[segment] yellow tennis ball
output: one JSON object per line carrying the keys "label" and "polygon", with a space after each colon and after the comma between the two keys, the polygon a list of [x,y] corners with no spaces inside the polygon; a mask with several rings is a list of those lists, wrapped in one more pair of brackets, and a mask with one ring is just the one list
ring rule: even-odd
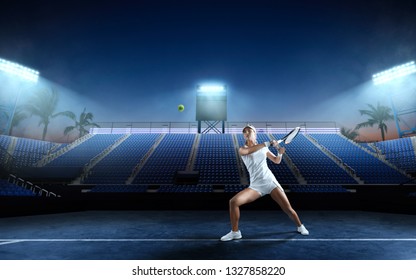
{"label": "yellow tennis ball", "polygon": [[180,104],[179,106],[178,104],[178,111],[180,112],[184,111],[185,108],[184,105]]}

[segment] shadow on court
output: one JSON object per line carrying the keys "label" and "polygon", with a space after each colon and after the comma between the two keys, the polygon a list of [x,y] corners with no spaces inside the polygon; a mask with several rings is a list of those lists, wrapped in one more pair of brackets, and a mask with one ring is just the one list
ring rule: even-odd
{"label": "shadow on court", "polygon": [[52,214],[0,218],[0,259],[7,260],[125,260],[202,260],[206,259],[225,260],[239,259],[244,260],[254,259],[279,260],[397,260],[416,259],[416,235],[414,231],[416,223],[416,215],[358,211],[297,211],[310,233],[309,237],[296,233],[296,228],[283,212],[268,210],[243,210],[240,223],[243,239],[223,243],[218,239],[230,230],[227,211],[86,211]]}

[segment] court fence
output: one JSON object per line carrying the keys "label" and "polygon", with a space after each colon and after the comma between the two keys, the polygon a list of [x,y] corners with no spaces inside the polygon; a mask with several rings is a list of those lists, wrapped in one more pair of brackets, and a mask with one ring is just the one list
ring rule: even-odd
{"label": "court fence", "polygon": [[[198,122],[194,122],[103,122],[97,123],[100,127],[91,128],[89,132],[91,134],[125,134],[148,133],[175,133],[198,134]],[[248,124],[250,124],[256,127],[258,133],[274,134],[287,133],[295,127],[301,126],[301,132],[310,134],[317,133],[331,133],[329,134],[339,133],[340,130],[337,126],[335,122],[328,121],[322,122],[298,121],[282,122],[260,121],[234,122],[224,122],[224,133],[228,134],[241,133],[243,128]],[[201,123],[202,131],[207,130],[207,133],[214,134],[218,133],[218,130],[206,129],[213,126],[212,122],[210,123]],[[220,126],[222,125],[219,121],[216,125]]]}

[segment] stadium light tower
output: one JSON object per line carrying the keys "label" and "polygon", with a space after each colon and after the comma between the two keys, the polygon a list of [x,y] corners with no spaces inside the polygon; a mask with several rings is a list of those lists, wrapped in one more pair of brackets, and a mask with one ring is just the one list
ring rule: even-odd
{"label": "stadium light tower", "polygon": [[221,133],[216,127],[218,123],[222,122],[222,134],[225,133],[225,122],[227,119],[227,89],[225,85],[215,84],[203,84],[197,86],[196,114],[196,119],[198,122],[198,133],[201,133],[201,121],[205,122],[208,126],[202,133],[207,133],[212,130],[217,133]]}
{"label": "stadium light tower", "polygon": [[[416,72],[416,67],[414,61],[409,62],[386,70],[373,75],[373,82],[376,86],[388,83],[396,79],[406,76],[410,75]],[[416,112],[416,108],[414,108],[403,110],[397,110],[393,102],[392,93],[389,94],[391,104],[393,111],[395,121],[398,132],[399,138],[403,137],[403,136],[412,134],[416,133],[416,126],[412,127],[410,125],[408,130],[402,130],[399,124],[400,119],[399,116],[408,114]]]}
{"label": "stadium light tower", "polygon": [[[29,68],[0,58],[0,71],[2,71],[9,75],[18,77],[21,81],[33,83],[37,83],[39,75],[39,72],[35,70]],[[7,123],[6,132],[10,135],[13,120],[21,93],[21,89],[19,89],[16,97],[15,102],[12,113],[9,118]]]}

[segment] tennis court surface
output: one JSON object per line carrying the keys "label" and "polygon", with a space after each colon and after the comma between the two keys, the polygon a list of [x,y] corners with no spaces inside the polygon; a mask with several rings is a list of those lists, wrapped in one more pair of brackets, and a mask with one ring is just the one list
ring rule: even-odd
{"label": "tennis court surface", "polygon": [[218,239],[230,230],[228,212],[220,210],[210,211],[201,210],[189,211],[178,210],[170,211],[159,210],[155,211],[85,211],[0,218],[0,259],[5,260],[197,260],[215,259],[220,260],[248,260],[252,259],[279,260],[416,260],[416,215],[360,211],[297,211],[310,233],[309,237],[296,233],[296,228],[285,214],[278,210],[242,210],[240,227],[244,239],[226,242],[222,242]]}

